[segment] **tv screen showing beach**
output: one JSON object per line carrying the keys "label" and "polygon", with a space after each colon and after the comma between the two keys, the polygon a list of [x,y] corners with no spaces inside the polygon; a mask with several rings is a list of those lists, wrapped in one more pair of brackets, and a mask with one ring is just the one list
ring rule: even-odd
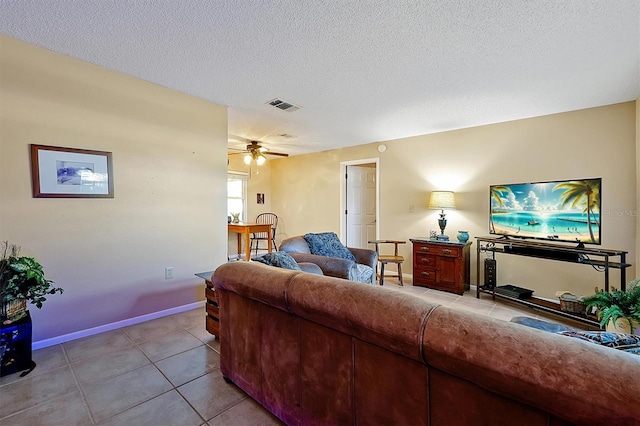
{"label": "tv screen showing beach", "polygon": [[495,185],[490,185],[490,233],[500,235],[594,244],[600,244],[601,232],[601,178],[588,179]]}

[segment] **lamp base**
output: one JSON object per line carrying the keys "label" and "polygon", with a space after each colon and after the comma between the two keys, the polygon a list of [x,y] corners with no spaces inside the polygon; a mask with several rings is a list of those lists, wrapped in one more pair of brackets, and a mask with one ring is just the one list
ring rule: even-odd
{"label": "lamp base", "polygon": [[440,217],[438,221],[439,227],[441,231],[441,234],[437,236],[436,240],[441,241],[448,241],[449,237],[443,233],[446,227],[447,223],[447,221],[445,215],[444,210],[441,210]]}

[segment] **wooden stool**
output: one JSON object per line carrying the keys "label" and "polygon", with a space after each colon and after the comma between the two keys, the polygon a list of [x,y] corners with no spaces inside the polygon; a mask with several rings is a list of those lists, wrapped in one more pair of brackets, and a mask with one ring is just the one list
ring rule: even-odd
{"label": "wooden stool", "polygon": [[[388,275],[391,277],[397,277],[399,280],[401,286],[403,286],[402,269],[402,263],[404,262],[404,258],[398,254],[398,244],[406,244],[406,241],[396,240],[373,240],[367,242],[375,245],[375,250],[378,254],[378,260],[381,265],[381,270],[379,275],[380,279],[380,285],[384,285],[384,271],[386,263],[393,263],[397,264],[398,271],[397,275]],[[394,254],[392,255],[381,254],[379,250],[379,244],[394,244]]]}

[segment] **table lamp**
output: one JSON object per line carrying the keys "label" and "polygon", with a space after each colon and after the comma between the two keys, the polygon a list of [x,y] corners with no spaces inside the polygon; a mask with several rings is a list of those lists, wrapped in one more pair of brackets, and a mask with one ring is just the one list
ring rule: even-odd
{"label": "table lamp", "polygon": [[428,208],[433,209],[441,209],[440,218],[438,222],[441,232],[436,239],[442,241],[448,241],[449,237],[443,233],[447,223],[445,216],[444,209],[455,209],[455,205],[454,192],[448,191],[433,191],[431,193],[428,205]]}

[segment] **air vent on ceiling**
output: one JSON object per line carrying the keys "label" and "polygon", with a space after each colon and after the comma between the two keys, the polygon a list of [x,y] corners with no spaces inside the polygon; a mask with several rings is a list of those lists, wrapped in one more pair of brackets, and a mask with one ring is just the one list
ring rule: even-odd
{"label": "air vent on ceiling", "polygon": [[271,105],[284,111],[292,112],[297,110],[301,108],[300,107],[288,102],[287,102],[277,98],[267,102],[267,104]]}

